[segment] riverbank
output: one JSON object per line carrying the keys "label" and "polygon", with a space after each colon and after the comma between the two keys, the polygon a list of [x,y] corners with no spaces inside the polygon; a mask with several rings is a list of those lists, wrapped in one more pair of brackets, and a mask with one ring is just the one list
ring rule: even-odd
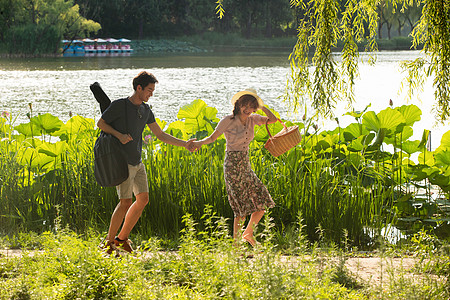
{"label": "riverbank", "polygon": [[[254,251],[243,244],[234,246],[230,236],[221,229],[211,228],[212,232],[198,232],[191,226],[179,241],[168,249],[162,240],[154,237],[139,243],[138,248],[133,254],[123,254],[119,257],[109,256],[97,248],[103,236],[92,232],[81,236],[62,228],[55,228],[57,233],[49,232],[39,235],[21,236],[22,250],[0,250],[0,299],[111,299],[119,297],[125,299],[315,299],[448,299],[450,292],[448,288],[448,255],[438,251],[430,251],[427,241],[419,241],[410,248],[419,247],[413,254],[389,252],[360,253],[346,252],[324,244],[309,246],[301,236],[291,246],[290,251],[279,249],[271,240],[271,234],[259,237],[260,243]],[[0,248],[4,249],[6,239],[0,239]]]}
{"label": "riverbank", "polygon": [[[240,53],[253,52],[277,52],[290,53],[295,45],[296,37],[257,38],[250,39],[246,39],[237,34],[223,34],[211,33],[209,34],[162,39],[153,39],[133,40],[129,43],[135,54],[144,55],[153,53],[160,54],[171,54],[204,53],[212,53],[235,52]],[[410,37],[395,37],[389,40],[387,39],[381,39],[377,41],[378,45],[378,50],[390,51],[407,50],[411,50],[412,41]],[[0,57],[5,58],[55,57],[59,57],[62,53],[52,54],[41,54],[37,55],[20,53],[16,54],[6,53],[6,50],[0,46]],[[360,51],[364,51],[366,45],[362,43],[358,45]],[[342,44],[338,43],[337,47],[333,50],[338,51],[342,51]]]}
{"label": "riverbank", "polygon": [[[175,39],[143,40],[136,40],[131,42],[132,48],[138,53],[190,53],[213,52],[291,52],[297,42],[296,37],[258,38],[250,39],[246,39],[236,34],[210,34],[208,35],[199,35],[186,37],[182,37]],[[378,50],[390,51],[411,50],[412,40],[410,37],[395,37],[391,39],[381,39],[377,40]],[[341,51],[343,47],[342,43],[338,43],[334,51]],[[358,45],[360,51],[364,51],[366,45],[363,42]]]}

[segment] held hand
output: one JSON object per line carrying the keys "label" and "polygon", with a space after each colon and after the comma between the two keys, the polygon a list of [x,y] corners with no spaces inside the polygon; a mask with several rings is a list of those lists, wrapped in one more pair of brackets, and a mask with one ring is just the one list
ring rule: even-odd
{"label": "held hand", "polygon": [[191,139],[187,141],[185,145],[185,148],[191,152],[193,152],[197,150],[197,149],[194,144],[196,139]]}
{"label": "held hand", "polygon": [[195,141],[194,140],[193,145],[195,148],[195,150],[197,150],[202,147],[203,143],[202,141]]}
{"label": "held hand", "polygon": [[130,134],[121,134],[119,140],[122,144],[125,144],[133,140],[133,139]]}

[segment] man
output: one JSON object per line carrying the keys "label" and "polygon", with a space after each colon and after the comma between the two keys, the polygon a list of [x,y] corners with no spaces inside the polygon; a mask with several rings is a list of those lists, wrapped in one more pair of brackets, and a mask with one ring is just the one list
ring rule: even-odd
{"label": "man", "polygon": [[[155,136],[163,142],[177,146],[184,147],[193,152],[192,144],[193,140],[185,141],[176,138],[164,132],[156,122],[153,114],[147,102],[153,94],[157,80],[153,74],[142,71],[133,80],[133,86],[134,92],[132,96],[114,101],[103,113],[97,125],[101,130],[114,136],[123,144],[126,154],[129,172],[128,179],[116,187],[120,201],[113,212],[107,237],[101,247],[107,250],[109,255],[115,250],[133,252],[128,236],[140,217],[149,197],[146,171],[141,159],[142,147],[142,134],[146,124]],[[121,225],[123,223],[120,233],[115,236]],[[133,192],[136,199],[133,204],[132,197]]]}

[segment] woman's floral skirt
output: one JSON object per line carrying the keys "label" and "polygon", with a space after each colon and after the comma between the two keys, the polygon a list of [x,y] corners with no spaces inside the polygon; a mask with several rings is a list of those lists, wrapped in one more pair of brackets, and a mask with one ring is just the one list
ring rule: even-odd
{"label": "woman's floral skirt", "polygon": [[259,179],[251,168],[248,151],[227,151],[226,154],[224,164],[224,174],[228,199],[235,216],[236,217],[242,217],[264,209],[274,207],[275,205],[267,189]]}

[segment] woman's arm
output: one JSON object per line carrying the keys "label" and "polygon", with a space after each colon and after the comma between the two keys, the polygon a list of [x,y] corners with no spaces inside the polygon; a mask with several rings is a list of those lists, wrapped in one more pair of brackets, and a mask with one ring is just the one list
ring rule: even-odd
{"label": "woman's arm", "polygon": [[263,106],[260,109],[265,113],[268,118],[268,120],[267,124],[271,124],[277,122],[278,120],[278,119],[267,107]]}
{"label": "woman's arm", "polygon": [[232,120],[228,117],[226,117],[220,121],[211,135],[199,141],[194,141],[193,144],[195,147],[197,149],[206,144],[209,144],[214,142],[217,138],[221,136]]}

